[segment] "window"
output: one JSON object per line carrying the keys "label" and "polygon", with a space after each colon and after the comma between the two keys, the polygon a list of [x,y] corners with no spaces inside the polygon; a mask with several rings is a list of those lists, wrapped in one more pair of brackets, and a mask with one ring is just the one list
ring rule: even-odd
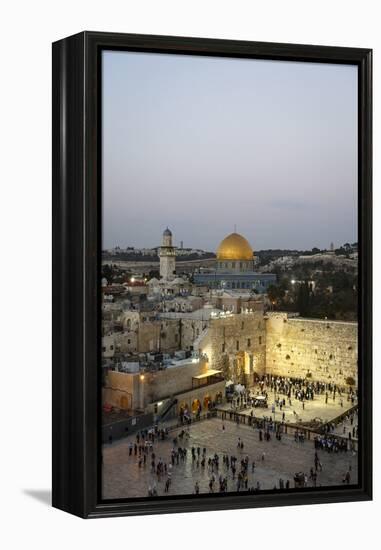
{"label": "window", "polygon": [[244,328],[244,322],[242,322],[241,325],[241,330],[245,329]]}
{"label": "window", "polygon": [[128,338],[127,343],[130,344],[131,342],[130,338],[129,340]]}
{"label": "window", "polygon": [[235,268],[235,264],[236,266],[235,262],[232,262],[231,265],[232,268]]}
{"label": "window", "polygon": [[239,351],[239,342],[237,339],[236,344],[236,350]]}
{"label": "window", "polygon": [[248,338],[247,343],[247,347],[250,347],[251,345],[251,340],[252,339]]}
{"label": "window", "polygon": [[222,353],[226,352],[225,351],[225,343],[223,343],[222,346]]}
{"label": "window", "polygon": [[102,346],[102,352],[106,352],[106,347],[104,346]]}
{"label": "window", "polygon": [[262,343],[262,338],[263,337],[259,336],[259,345],[263,344]]}

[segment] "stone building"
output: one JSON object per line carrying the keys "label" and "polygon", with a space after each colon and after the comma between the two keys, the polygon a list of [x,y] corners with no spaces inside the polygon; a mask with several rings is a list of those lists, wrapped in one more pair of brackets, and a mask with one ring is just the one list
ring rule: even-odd
{"label": "stone building", "polygon": [[211,366],[222,371],[226,380],[230,380],[236,383],[243,383],[250,386],[254,381],[254,374],[263,375],[266,371],[266,332],[263,312],[258,311],[245,314],[223,314],[211,320],[207,328],[203,332],[195,343],[199,352],[207,357]]}
{"label": "stone building", "polygon": [[162,245],[159,250],[160,264],[160,275],[165,281],[169,281],[175,278],[176,264],[176,255],[175,248],[172,243],[172,235],[171,231],[167,227],[163,233]]}
{"label": "stone building", "polygon": [[205,359],[193,359],[175,361],[165,369],[151,372],[125,372],[109,371],[103,390],[103,401],[121,409],[129,409],[135,412],[155,412],[159,414],[169,406],[173,400],[174,410],[177,415],[181,409],[196,412],[199,408],[207,409],[209,403],[221,399],[225,390],[225,382],[221,372],[210,369]]}
{"label": "stone building", "polygon": [[229,311],[233,313],[240,313],[249,310],[263,311],[264,307],[264,303],[263,296],[254,294],[245,290],[239,291],[222,291],[218,290],[212,292],[210,300],[213,306],[224,311]]}
{"label": "stone building", "polygon": [[216,269],[207,273],[194,273],[194,282],[199,285],[206,285],[210,288],[214,289],[218,288],[223,289],[239,290],[240,289],[253,290],[259,293],[265,293],[269,284],[276,284],[276,275],[268,273],[264,274],[260,273],[254,271],[254,252],[246,238],[235,232],[223,239],[218,248],[216,254]]}
{"label": "stone building", "polygon": [[186,312],[168,312],[159,314],[160,319],[175,321],[178,323],[178,329],[180,336],[180,345],[181,349],[189,351],[198,350],[197,340],[201,334],[208,326],[211,319],[223,312],[209,304],[205,304],[204,307],[194,311]]}
{"label": "stone building", "polygon": [[181,348],[180,343],[181,339],[179,323],[175,320],[167,319],[161,321],[156,311],[131,311],[123,312],[122,321],[124,331],[114,335],[116,346],[116,350],[125,353],[136,354],[154,352],[164,352],[175,351]]}

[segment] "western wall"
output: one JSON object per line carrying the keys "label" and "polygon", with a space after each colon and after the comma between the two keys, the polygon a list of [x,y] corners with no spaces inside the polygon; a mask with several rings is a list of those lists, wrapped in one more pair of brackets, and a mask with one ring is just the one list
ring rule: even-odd
{"label": "western wall", "polygon": [[266,318],[266,373],[283,376],[307,378],[327,382],[333,382],[341,386],[347,386],[352,380],[357,387],[358,354],[357,345],[357,323],[298,318],[288,318],[287,313],[269,313]]}
{"label": "western wall", "polygon": [[226,379],[230,379],[237,383],[253,384],[255,374],[260,375],[269,374],[297,378],[305,378],[327,382],[334,382],[340,386],[357,385],[357,323],[308,319],[296,317],[288,317],[287,313],[269,313],[264,316],[260,311],[248,315],[242,314],[211,320],[208,327],[201,336],[197,348],[208,357],[210,367],[222,370]]}

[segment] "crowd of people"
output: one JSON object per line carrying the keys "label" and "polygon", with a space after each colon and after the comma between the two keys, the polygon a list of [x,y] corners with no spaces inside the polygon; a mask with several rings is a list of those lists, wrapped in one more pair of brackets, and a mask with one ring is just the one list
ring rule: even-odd
{"label": "crowd of people", "polygon": [[269,375],[265,375],[256,381],[263,394],[266,394],[266,390],[270,390],[277,394],[283,394],[289,398],[293,397],[302,401],[313,399],[315,395],[327,395],[335,400],[337,395],[341,398],[346,397],[347,401],[354,403],[357,398],[357,391],[350,386],[345,387],[341,387],[334,383],[329,383],[318,381],[311,381],[307,378],[297,378]]}
{"label": "crowd of people", "polygon": [[[292,424],[304,424],[301,417],[302,411],[308,409],[308,402],[314,400],[318,396],[322,396],[326,404],[336,402],[344,409],[344,402],[351,407],[347,414],[351,422],[350,429],[344,424],[342,434],[338,434],[336,427],[345,419],[346,414],[341,415],[334,423],[323,424],[322,420],[318,417],[311,420],[327,431],[335,431],[336,435],[342,435],[350,439],[357,438],[357,423],[354,424],[353,419],[355,414],[353,410],[357,403],[357,391],[349,386],[344,388],[335,384],[313,381],[303,378],[296,378],[267,375],[256,379],[255,389],[241,391],[227,412],[230,419],[234,418],[238,423],[240,413],[248,415],[247,409],[251,408],[249,423],[258,427],[258,419],[271,420],[276,418],[278,422]],[[263,411],[257,413],[258,402],[264,407]],[[267,403],[270,398],[270,391],[273,402],[270,409]],[[271,416],[262,413],[267,409],[271,411]],[[294,401],[300,402],[299,407],[295,407]]]}
{"label": "crowd of people", "polygon": [[327,423],[324,427],[325,434],[334,433],[338,434],[338,433],[341,428],[341,433],[343,437],[348,437],[349,441],[354,439],[358,439],[358,411],[350,409],[346,413],[342,415],[339,424],[332,422]]}
{"label": "crowd of people", "polygon": [[344,438],[338,438],[333,436],[327,435],[323,435],[321,436],[317,435],[314,439],[315,449],[320,449],[325,450],[328,452],[347,452],[349,449],[348,440]]}
{"label": "crowd of people", "polygon": [[[139,468],[150,468],[150,484],[148,488],[148,496],[158,496],[158,486],[164,482],[164,494],[169,493],[171,489],[173,472],[188,465],[188,460],[191,461],[192,474],[196,479],[193,490],[196,495],[205,490],[205,477],[209,492],[245,491],[254,492],[261,490],[261,482],[255,479],[256,463],[246,454],[244,441],[238,437],[236,454],[216,453],[208,454],[206,447],[189,446],[192,420],[183,413],[181,418],[183,427],[173,438],[171,451],[167,460],[158,455],[159,443],[171,437],[168,429],[160,428],[156,425],[150,429],[139,431],[135,437],[135,442],[131,441],[128,446],[128,457],[135,457]],[[310,381],[306,379],[267,376],[257,381],[258,394],[263,395],[267,400],[270,390],[274,395],[274,406],[281,411],[295,399],[303,404],[319,395],[325,396],[325,401],[339,399],[342,407],[344,400],[354,405],[357,399],[356,391],[351,388],[341,388],[334,384]],[[293,479],[278,479],[273,488],[278,490],[289,489],[293,480],[295,487],[317,486],[319,474],[323,468],[318,452],[338,453],[353,451],[351,440],[357,437],[357,412],[352,408],[339,419],[343,425],[342,434],[338,435],[338,424],[332,422],[324,425],[322,433],[313,437],[315,455],[309,473],[296,472]],[[222,421],[222,430],[225,431],[225,421],[230,420],[247,424],[257,431],[259,442],[269,442],[274,438],[279,442],[287,432],[284,410],[282,420],[275,421],[274,410],[272,415],[255,416],[254,409],[244,416],[235,410],[218,411]],[[293,431],[295,444],[303,444],[310,436],[308,430],[299,427]],[[244,392],[239,398],[247,407],[254,398],[252,393]],[[351,467],[343,473],[342,483],[351,483]],[[263,453],[256,459],[263,463],[266,456],[265,447],[261,447]]]}
{"label": "crowd of people", "polygon": [[[211,493],[242,492],[257,492],[261,490],[260,480],[256,479],[257,461],[263,466],[266,461],[266,447],[260,447],[260,453],[255,460],[250,458],[245,449],[245,442],[240,436],[237,441],[237,452],[233,454],[213,452],[209,454],[206,447],[196,446],[189,446],[191,428],[187,426],[171,438],[171,433],[155,426],[149,430],[143,430],[136,434],[134,442],[130,442],[128,446],[128,456],[136,460],[139,468],[149,469],[149,478],[148,496],[154,497],[159,494],[158,486],[164,494],[170,493],[171,489],[173,473],[191,467],[192,475],[195,479],[193,493],[198,494],[202,491]],[[310,468],[309,474],[304,472],[297,472],[292,479],[278,478],[272,489],[281,490],[288,490],[291,486],[298,487],[317,486],[319,473],[324,469],[317,451],[339,452],[347,450],[342,439],[333,437],[329,434],[315,437],[314,465]],[[282,431],[276,423],[267,422],[260,427],[252,425],[258,430],[258,442],[269,442],[274,437],[280,442],[282,437]],[[159,454],[160,442],[166,440],[171,442],[171,449],[168,458],[164,459]],[[295,430],[294,439],[296,443],[302,443],[306,440],[303,430]],[[343,475],[342,483],[350,483],[351,476],[349,468]],[[225,431],[225,421],[222,419],[222,430]]]}

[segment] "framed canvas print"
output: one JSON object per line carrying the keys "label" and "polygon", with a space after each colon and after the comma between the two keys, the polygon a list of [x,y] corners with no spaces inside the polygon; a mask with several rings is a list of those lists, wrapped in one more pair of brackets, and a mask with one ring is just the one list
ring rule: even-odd
{"label": "framed canvas print", "polygon": [[94,517],[368,500],[372,497],[371,280],[371,49],[362,49],[123,34],[84,32],[53,44],[53,506],[82,517]]}

